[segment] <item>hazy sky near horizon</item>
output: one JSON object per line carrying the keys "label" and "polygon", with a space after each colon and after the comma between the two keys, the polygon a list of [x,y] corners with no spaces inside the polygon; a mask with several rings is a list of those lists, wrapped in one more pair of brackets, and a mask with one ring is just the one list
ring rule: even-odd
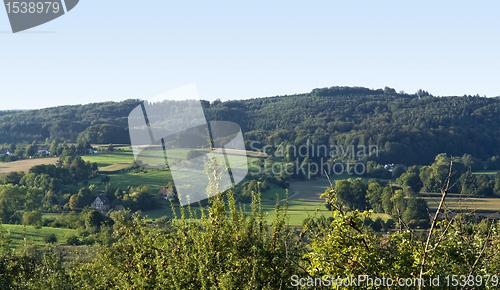
{"label": "hazy sky near horizon", "polygon": [[60,105],[122,100],[131,98],[148,99],[175,88],[195,83],[202,99],[238,99],[308,92],[317,87],[342,86],[361,86],[371,88],[392,87],[412,94],[421,87],[435,95],[452,95],[477,94],[489,96],[500,96],[500,19],[498,15],[500,2],[492,1],[326,1],[159,1],[80,0],[79,5],[65,15],[51,22],[24,32],[12,34],[5,9],[0,9],[0,110],[41,108]]}

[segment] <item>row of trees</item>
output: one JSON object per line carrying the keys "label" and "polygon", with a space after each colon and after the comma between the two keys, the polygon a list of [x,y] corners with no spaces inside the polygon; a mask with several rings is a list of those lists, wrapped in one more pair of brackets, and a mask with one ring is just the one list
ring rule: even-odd
{"label": "row of trees", "polygon": [[[291,179],[305,179],[318,178],[326,173],[332,175],[343,169],[342,173],[380,179],[388,179],[396,181],[412,195],[421,191],[434,193],[439,191],[449,171],[449,163],[453,161],[454,171],[452,192],[461,193],[468,196],[473,195],[489,197],[500,196],[500,177],[498,173],[494,180],[487,174],[475,175],[471,172],[483,169],[483,162],[466,153],[461,157],[450,157],[444,153],[437,155],[431,165],[423,166],[415,165],[407,168],[403,165],[394,165],[391,171],[374,161],[369,161],[365,164],[352,162],[348,160],[343,164],[339,158],[322,158],[315,153],[316,157],[305,156],[307,157],[297,156],[291,159],[290,156],[254,159],[250,164],[253,170],[258,170],[262,175],[274,177],[277,185],[286,188]],[[355,173],[355,165],[364,168],[359,175]],[[309,146],[309,152],[316,150]]]}
{"label": "row of trees", "polygon": [[162,198],[153,192],[149,186],[142,186],[134,187],[128,186],[125,190],[113,187],[109,182],[103,192],[99,191],[95,185],[92,185],[87,188],[85,187],[80,189],[78,193],[71,195],[69,202],[69,208],[72,210],[80,210],[90,204],[97,196],[102,195],[106,196],[110,202],[110,206],[113,208],[117,205],[121,205],[126,208],[136,211],[146,211],[161,208],[162,204]]}
{"label": "row of trees", "polygon": [[[335,182],[334,188],[338,202],[349,209],[354,210],[373,210],[378,213],[385,213],[392,216],[395,219],[401,218],[410,228],[428,228],[430,224],[429,210],[425,199],[415,197],[411,192],[405,192],[404,190],[395,188],[393,185],[381,183],[373,178],[368,184],[358,177],[357,179],[339,180]],[[326,205],[331,209],[331,204]]]}
{"label": "row of trees", "polygon": [[488,174],[474,174],[471,172],[478,169],[478,160],[473,158],[469,154],[462,157],[449,157],[445,154],[440,154],[436,156],[434,163],[428,166],[413,166],[403,173],[396,180],[405,190],[411,194],[415,194],[421,191],[434,193],[440,191],[446,178],[450,171],[450,163],[453,162],[453,167],[452,186],[449,191],[455,193],[460,193],[465,196],[500,197],[500,175],[498,172],[492,180]]}
{"label": "row of trees", "polygon": [[2,148],[1,148],[3,152],[0,156],[0,162],[11,162],[25,159],[49,157],[60,156],[64,154],[63,162],[66,156],[70,155],[74,157],[77,155],[84,155],[88,153],[88,150],[92,148],[89,141],[84,140],[80,140],[77,146],[73,145],[68,146],[65,142],[61,144],[57,138],[51,142],[47,142],[46,144],[34,142],[31,144],[16,144],[14,143],[6,145]]}
{"label": "row of trees", "polygon": [[84,182],[97,175],[98,168],[96,163],[85,162],[81,157],[77,155],[75,146],[61,148],[61,154],[57,165],[38,165],[31,168],[27,173],[21,172],[12,172],[4,176],[0,182],[0,187],[8,191],[14,190],[23,192],[24,193],[14,195],[6,194],[3,198],[0,196],[0,211],[4,208],[8,208],[10,210],[3,210],[5,213],[2,218],[3,222],[21,223],[19,215],[24,211],[42,210],[57,211],[61,210],[69,200],[71,195],[66,190],[65,185],[76,184],[80,182]]}
{"label": "row of trees", "polygon": [[3,151],[0,155],[0,162],[10,162],[29,158],[38,157],[36,156],[42,157],[46,157],[46,152],[42,152],[38,155],[38,145],[35,140],[33,143],[25,146],[21,144],[17,144],[17,145],[13,143],[8,145],[9,146],[0,147]]}
{"label": "row of trees", "polygon": [[[65,193],[64,183],[58,173],[66,174],[69,172],[62,168],[51,165],[41,165],[33,168],[26,174],[13,173],[8,175],[4,185],[0,185],[0,219],[5,223],[34,225],[41,223],[41,210],[59,211],[62,209],[80,211],[89,206],[95,200],[97,196],[104,195],[109,199],[113,208],[117,205],[121,205],[126,208],[136,211],[142,210],[143,211],[161,208],[163,199],[153,192],[149,186],[129,187],[124,190],[114,187],[109,183],[107,183],[104,191],[99,190],[96,185],[81,188],[78,193],[72,194]],[[63,222],[55,227],[65,226]],[[35,221],[37,222],[26,222],[27,220]]]}

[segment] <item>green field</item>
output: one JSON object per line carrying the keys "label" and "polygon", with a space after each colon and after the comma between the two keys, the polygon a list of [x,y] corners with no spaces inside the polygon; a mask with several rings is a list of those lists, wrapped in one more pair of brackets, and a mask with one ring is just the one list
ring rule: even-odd
{"label": "green field", "polygon": [[88,155],[81,157],[86,161],[88,161],[92,163],[96,162],[99,168],[122,163],[130,163],[134,162],[134,156],[132,150],[126,150],[124,151],[108,153],[103,153]]}
{"label": "green field", "polygon": [[[277,193],[279,201],[289,197],[289,221],[291,225],[301,225],[304,219],[314,214],[326,216],[330,216],[330,212],[325,208],[324,202],[318,198],[330,187],[329,181],[325,178],[292,182],[288,191],[282,188],[272,185],[271,188],[262,192],[262,203],[268,219],[272,220]],[[171,171],[164,169],[147,169],[143,171],[137,172],[132,171],[107,174],[111,179],[111,184],[116,187],[126,188],[128,186],[136,187],[148,184],[154,192],[158,190],[172,180]],[[491,213],[500,211],[500,199],[472,198],[465,201],[459,197],[451,196],[447,199],[447,205],[449,209],[456,210],[460,209],[469,210],[473,209],[483,213]],[[99,167],[103,169],[121,169],[134,160],[133,152],[128,148],[123,151],[85,156],[85,160],[98,163]],[[165,215],[172,217],[171,209],[144,212],[151,221]],[[427,200],[430,210],[435,210],[439,201],[439,195],[429,195],[423,198]],[[175,154],[176,158],[185,159],[188,149],[170,149],[167,154]],[[344,174],[342,175],[333,175],[329,178],[333,181],[343,179],[358,178],[352,175]],[[88,184],[94,184],[103,191],[105,185],[100,182],[100,178],[93,178]],[[386,221],[390,216],[383,214],[375,214],[373,218],[380,217]],[[180,170],[179,178],[190,178],[188,171],[184,176]],[[474,174],[493,174],[497,172],[477,172]],[[363,178],[367,182],[370,178]],[[252,157],[248,157],[249,162]]]}
{"label": "green field", "polygon": [[[276,193],[278,193],[280,200],[286,199],[288,193],[289,198],[288,203],[288,221],[290,225],[300,226],[306,218],[313,216],[322,216],[329,217],[333,214],[324,206],[324,201],[318,198],[329,186],[329,181],[322,179],[318,180],[297,182],[292,182],[289,190],[277,187],[272,185],[270,189],[263,191],[261,195],[262,201],[262,205],[266,220],[271,223],[274,218],[274,214],[276,202]],[[173,217],[171,209],[163,209],[159,210],[149,211],[143,213],[150,220],[154,220],[164,216]],[[371,217],[375,219],[380,216],[384,221],[391,217],[385,214],[375,214]],[[242,204],[248,213],[250,209],[250,204]],[[336,179],[343,179],[348,177],[338,175]],[[284,201],[280,201],[280,205],[284,206]],[[178,208],[176,213],[180,214]],[[197,207],[193,207],[196,212]]]}
{"label": "green field", "polygon": [[[169,170],[165,170],[153,169],[148,169],[147,171],[143,171],[135,172],[131,171],[119,173],[107,174],[110,178],[110,183],[115,187],[119,187],[125,190],[129,186],[136,187],[140,186],[147,185],[151,187],[153,191],[158,191],[162,187],[166,185],[169,181],[173,181]],[[102,184],[100,177],[89,180],[89,185],[94,184],[101,190],[104,190],[106,184]]]}
{"label": "green field", "polygon": [[473,174],[478,175],[482,175],[484,174],[489,175],[490,178],[494,178],[496,175],[498,171],[492,170],[488,170],[490,171],[482,171],[472,172]]}
{"label": "green field", "polygon": [[43,240],[43,235],[54,233],[57,238],[57,244],[64,244],[66,241],[64,237],[66,233],[70,233],[76,235],[76,230],[72,229],[52,228],[48,227],[44,227],[37,229],[32,226],[28,226],[3,224],[0,228],[5,232],[10,232],[11,243],[11,247],[14,248],[24,245],[24,239],[30,242],[34,242],[35,245],[39,246],[43,246],[46,244]]}
{"label": "green field", "polygon": [[[327,217],[331,216],[331,212],[329,212],[321,202],[314,203],[312,202],[295,200],[290,200],[288,210],[289,225],[302,225],[304,219],[310,216],[314,216],[317,209],[318,209],[317,216],[322,215]],[[147,220],[151,221],[166,216],[173,218],[172,210],[169,208],[143,212],[143,216],[147,216]],[[275,203],[267,203],[262,205],[263,210],[266,221],[270,223],[274,220]],[[241,204],[247,213],[250,213],[250,204]],[[198,218],[200,216],[198,207],[192,207]],[[176,208],[176,212],[178,219],[180,216],[180,209]],[[284,202],[280,202],[280,205],[284,206]]]}
{"label": "green field", "polygon": [[276,200],[281,200],[293,195],[293,191],[289,189],[288,190],[271,184],[269,189],[262,191],[261,195],[261,199],[263,203],[268,203],[275,204]]}
{"label": "green field", "polygon": [[[288,223],[293,226],[301,226],[305,218],[312,217],[317,217],[321,216],[328,217],[332,217],[332,212],[327,210],[323,202],[319,201],[317,202],[297,200],[292,199],[288,203]],[[170,209],[163,209],[143,212],[143,216],[147,216],[147,220],[151,221],[156,220],[164,216],[167,216],[173,218],[172,210]],[[270,223],[274,220],[275,203],[263,203],[262,206],[265,218],[266,221]],[[372,219],[379,217],[385,221],[391,217],[386,214],[373,214]],[[250,204],[242,204],[242,206],[249,215],[250,212]],[[193,207],[194,213],[195,211],[198,218],[199,216],[199,207]],[[177,217],[180,217],[180,210],[176,209]],[[284,202],[280,202],[280,206],[284,206]]]}
{"label": "green field", "polygon": [[100,173],[112,173],[122,171],[129,169],[133,167],[133,164],[131,163],[117,163],[119,164],[114,164],[104,167],[100,167],[99,170]]}
{"label": "green field", "polygon": [[[129,148],[120,147],[122,151],[111,152],[107,153],[101,153],[83,156],[82,158],[86,161],[93,162],[97,162],[99,169],[112,165],[118,164],[122,164],[126,163],[131,164],[134,160],[134,155],[133,151]],[[158,150],[145,150],[141,152],[141,154],[143,163],[152,165],[165,164],[165,160],[162,150],[160,156],[162,157],[158,157]],[[166,152],[169,158],[184,160],[187,158],[187,153],[191,150],[187,149],[168,149]]]}
{"label": "green field", "polygon": [[[106,174],[111,178],[110,183],[116,187],[127,188],[127,186],[137,187],[144,185],[150,186],[155,192],[172,180],[171,172],[167,169],[153,169],[143,168],[143,170],[137,172],[133,171],[110,173]],[[102,153],[84,156],[83,157],[85,161],[93,162],[97,163],[100,171],[107,172],[112,172],[129,169],[134,159],[134,155],[131,149],[127,148],[122,151],[107,153]],[[186,160],[189,149],[170,149],[166,151],[169,157],[179,160]],[[191,178],[190,171],[187,169],[176,170],[178,179]],[[101,190],[105,189],[105,184],[102,184],[100,176],[89,180],[89,185],[94,184]],[[144,162],[152,162],[148,164],[158,163],[158,157],[152,157],[149,160],[146,156]],[[82,186],[67,186],[67,190],[76,191]],[[285,197],[284,190],[278,190],[280,197]],[[275,193],[272,193],[272,198],[269,200],[275,200]],[[247,157],[248,162],[254,157]],[[233,160],[240,161],[237,158]],[[240,164],[235,165],[239,166]]]}

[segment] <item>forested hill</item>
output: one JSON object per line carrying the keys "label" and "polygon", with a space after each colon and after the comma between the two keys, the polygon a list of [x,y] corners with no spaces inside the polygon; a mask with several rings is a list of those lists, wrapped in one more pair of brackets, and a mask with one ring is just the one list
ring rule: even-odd
{"label": "forested hill", "polygon": [[106,124],[121,128],[120,132],[117,133],[119,139],[114,143],[130,143],[129,138],[125,135],[128,124],[127,118],[129,113],[142,102],[139,100],[127,100],[119,103],[115,102],[91,103],[93,104],[70,106],[63,106],[36,110],[32,110],[17,112],[8,111],[0,112],[0,144],[7,143],[15,143],[26,142],[30,143],[35,140],[44,141],[48,138],[53,139],[57,138],[62,141],[76,141],[79,134],[91,126],[97,126]]}
{"label": "forested hill", "polygon": [[[438,153],[447,153],[459,156],[470,154],[483,160],[500,153],[500,99],[475,96],[445,97],[433,97],[423,90],[418,94],[399,94],[391,88],[375,90],[356,87],[334,87],[314,90],[307,94],[283,96],[224,102],[203,103],[208,120],[225,120],[237,122],[244,129],[246,142],[255,141],[276,145],[286,142],[298,145],[305,144],[309,137],[315,144],[356,145],[378,145],[380,152],[379,163],[429,164]],[[101,140],[89,140],[100,143],[121,143],[127,140],[127,117],[133,108],[139,104],[140,100],[129,100],[119,103],[110,102],[76,106],[68,106],[0,115],[0,144],[5,143],[59,138],[63,140],[76,141],[78,135],[93,138],[101,135]]]}

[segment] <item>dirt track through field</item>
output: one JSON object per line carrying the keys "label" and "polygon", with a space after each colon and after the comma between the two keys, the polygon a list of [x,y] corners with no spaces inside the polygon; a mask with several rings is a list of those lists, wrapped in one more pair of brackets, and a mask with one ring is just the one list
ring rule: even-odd
{"label": "dirt track through field", "polygon": [[17,172],[21,171],[28,172],[30,168],[37,165],[46,164],[51,164],[55,165],[59,159],[57,158],[41,158],[37,159],[32,159],[12,162],[4,163],[0,163],[0,174],[6,174],[12,172]]}
{"label": "dirt track through field", "polygon": [[286,198],[280,200],[280,202],[283,202],[293,198],[300,194],[300,192],[296,191],[295,190],[294,194],[293,194]]}

